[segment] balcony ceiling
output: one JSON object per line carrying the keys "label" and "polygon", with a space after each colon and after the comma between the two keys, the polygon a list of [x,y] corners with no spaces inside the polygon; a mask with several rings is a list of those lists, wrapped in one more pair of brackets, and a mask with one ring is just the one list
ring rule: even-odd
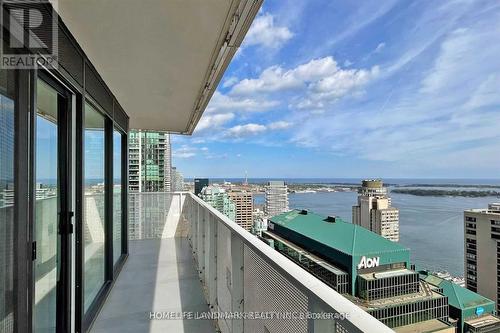
{"label": "balcony ceiling", "polygon": [[169,131],[186,134],[192,133],[226,68],[254,18],[263,0],[84,0],[58,0],[58,10],[63,20],[129,116],[131,128]]}

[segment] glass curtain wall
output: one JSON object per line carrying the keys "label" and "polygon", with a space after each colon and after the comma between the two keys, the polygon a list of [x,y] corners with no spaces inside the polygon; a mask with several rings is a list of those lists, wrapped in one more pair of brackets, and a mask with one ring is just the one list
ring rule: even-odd
{"label": "glass curtain wall", "polygon": [[15,131],[14,110],[14,102],[15,88],[14,71],[10,70],[0,70],[0,332],[5,333],[9,333],[14,332],[14,307],[16,291],[14,288],[14,228],[14,209],[15,205],[14,198],[14,135]]}
{"label": "glass curtain wall", "polygon": [[122,252],[122,201],[122,135],[120,131],[114,128],[113,135],[113,262],[115,266],[118,261]]}
{"label": "glass curtain wall", "polygon": [[85,104],[84,156],[84,214],[83,219],[84,259],[84,310],[86,312],[98,294],[105,281],[105,188],[104,184],[105,176],[105,118],[93,107],[89,104]]}

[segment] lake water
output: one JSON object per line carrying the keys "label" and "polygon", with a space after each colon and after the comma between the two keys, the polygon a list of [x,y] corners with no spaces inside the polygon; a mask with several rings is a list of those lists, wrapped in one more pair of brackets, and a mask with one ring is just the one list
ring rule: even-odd
{"label": "lake water", "polygon": [[[471,208],[485,208],[490,203],[500,200],[495,197],[472,198],[458,197],[422,197],[404,194],[391,193],[392,205],[400,209],[400,243],[411,250],[411,259],[418,267],[433,270],[446,270],[454,275],[463,276],[464,237],[463,224],[463,210]],[[298,209],[307,209],[325,215],[336,215],[348,222],[352,221],[351,208],[357,201],[357,192],[318,192],[316,193],[295,193],[289,195],[290,207]],[[254,197],[256,203],[260,204],[264,203],[264,195],[258,195]],[[479,182],[471,182],[471,184],[479,184]]]}

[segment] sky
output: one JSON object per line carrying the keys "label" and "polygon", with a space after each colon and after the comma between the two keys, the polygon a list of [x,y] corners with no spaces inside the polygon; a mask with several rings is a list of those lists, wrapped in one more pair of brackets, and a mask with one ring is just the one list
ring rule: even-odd
{"label": "sky", "polygon": [[316,177],[453,178],[500,178],[500,2],[475,0],[408,1],[294,0],[266,0],[219,85],[192,136],[173,136],[173,164],[187,177],[244,177],[246,171],[249,178],[266,177],[299,178]]}

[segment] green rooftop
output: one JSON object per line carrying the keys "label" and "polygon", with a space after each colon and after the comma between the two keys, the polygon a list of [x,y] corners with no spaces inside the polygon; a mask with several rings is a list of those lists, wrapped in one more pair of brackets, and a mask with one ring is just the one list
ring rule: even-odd
{"label": "green rooftop", "polygon": [[475,308],[481,306],[487,305],[493,303],[493,301],[465,288],[458,285],[449,280],[445,280],[434,275],[430,274],[423,279],[427,282],[443,290],[443,294],[447,296],[449,301],[449,304],[454,307],[463,310],[470,308]]}
{"label": "green rooftop", "polygon": [[336,249],[351,256],[368,255],[377,255],[381,253],[398,252],[408,252],[408,249],[362,227],[344,221],[337,217],[335,218],[335,222],[327,222],[328,218],[308,211],[307,214],[302,214],[300,210],[294,210],[269,218],[272,223],[285,227],[323,244]]}

